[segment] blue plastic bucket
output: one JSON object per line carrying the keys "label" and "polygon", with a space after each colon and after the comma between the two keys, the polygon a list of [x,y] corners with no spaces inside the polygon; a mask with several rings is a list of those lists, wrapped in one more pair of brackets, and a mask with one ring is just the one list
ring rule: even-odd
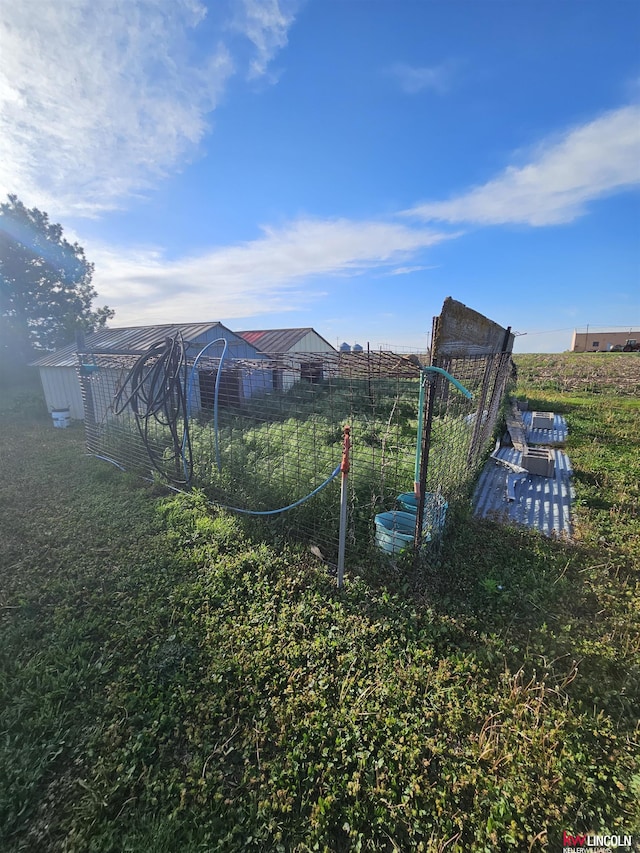
{"label": "blue plastic bucket", "polygon": [[400,506],[402,511],[417,514],[418,504],[418,500],[414,493],[404,493],[397,496],[397,501]]}
{"label": "blue plastic bucket", "polygon": [[375,516],[375,525],[376,529],[375,540],[378,547],[385,552],[392,554],[398,553],[413,543],[416,519],[415,514],[398,511],[380,513]]}

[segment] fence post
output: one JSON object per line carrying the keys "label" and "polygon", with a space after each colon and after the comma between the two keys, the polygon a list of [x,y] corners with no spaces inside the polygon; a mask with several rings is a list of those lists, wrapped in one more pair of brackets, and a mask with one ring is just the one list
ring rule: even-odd
{"label": "fence post", "polygon": [[[426,486],[434,406],[435,400],[435,392],[434,374],[429,374],[426,380],[426,414],[420,412],[418,417],[424,419],[420,462],[419,479],[417,489],[419,490],[416,517],[416,525],[414,537],[414,549],[415,557],[417,561],[422,540],[422,530],[423,526],[426,496]],[[430,361],[430,366],[436,366],[437,357],[435,355],[438,325],[438,318],[434,316],[432,326],[432,345]]]}
{"label": "fence post", "polygon": [[418,504],[416,516],[416,526],[414,540],[414,546],[417,558],[419,548],[422,543],[422,532],[426,499],[426,486],[431,438],[433,415],[435,399],[436,376],[430,373],[427,378],[426,413],[423,431],[420,466]]}
{"label": "fence post", "polygon": [[340,590],[343,585],[344,567],[346,534],[347,519],[348,475],[350,464],[350,426],[344,426],[343,445],[343,452],[341,464],[341,493],[340,516],[339,543],[337,573],[337,586]]}
{"label": "fence post", "polygon": [[95,452],[98,449],[97,444],[97,427],[91,380],[87,374],[84,365],[86,358],[86,348],[85,335],[82,330],[76,330],[76,339],[77,372],[83,401],[85,437],[87,450]]}

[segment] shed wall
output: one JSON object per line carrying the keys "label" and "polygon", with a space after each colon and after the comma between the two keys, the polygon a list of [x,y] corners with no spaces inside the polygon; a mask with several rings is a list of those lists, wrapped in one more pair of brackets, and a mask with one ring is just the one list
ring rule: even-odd
{"label": "shed wall", "polygon": [[[264,359],[266,356],[233,332],[219,325],[199,335],[191,341],[187,350],[188,356],[192,358],[197,356],[205,345],[222,338],[228,342],[227,357],[231,358]],[[205,356],[212,358],[217,358],[221,355],[223,344],[209,348]]]}
{"label": "shed wall", "polygon": [[47,408],[51,410],[69,407],[71,419],[81,420],[85,417],[81,391],[76,372],[76,368],[64,367],[57,368],[51,367],[40,367],[39,371]]}
{"label": "shed wall", "polygon": [[[295,345],[290,348],[289,353],[307,353],[311,354],[327,352],[334,352],[334,349],[313,330],[310,330],[307,334],[298,341]],[[300,381],[300,369],[296,370],[284,370],[282,374],[282,390],[286,391],[293,387],[296,382]]]}
{"label": "shed wall", "polygon": [[290,350],[290,352],[303,353],[335,352],[334,348],[325,341],[312,329],[294,346]]}

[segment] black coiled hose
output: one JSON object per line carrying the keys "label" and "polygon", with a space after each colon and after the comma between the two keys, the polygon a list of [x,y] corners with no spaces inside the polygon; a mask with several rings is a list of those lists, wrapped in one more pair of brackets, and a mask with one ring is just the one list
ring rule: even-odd
{"label": "black coiled hose", "polygon": [[[134,364],[114,399],[114,413],[119,416],[130,406],[142,441],[154,468],[176,486],[189,485],[193,471],[192,451],[189,430],[187,391],[188,369],[185,343],[182,335],[178,334],[151,346]],[[170,452],[154,443],[152,433],[155,424],[169,429],[173,446]]]}

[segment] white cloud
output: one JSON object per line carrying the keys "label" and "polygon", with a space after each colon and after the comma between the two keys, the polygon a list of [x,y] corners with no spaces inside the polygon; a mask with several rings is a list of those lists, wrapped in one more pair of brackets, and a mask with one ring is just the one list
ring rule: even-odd
{"label": "white cloud", "polygon": [[264,76],[275,53],[286,46],[288,31],[294,19],[295,3],[291,0],[241,0],[237,8],[235,26],[255,47],[255,57],[250,61],[249,78]]}
{"label": "white cloud", "polygon": [[219,248],[198,256],[167,261],[157,249],[124,250],[85,243],[87,254],[96,264],[94,283],[99,293],[99,303],[105,302],[117,310],[117,324],[156,322],[230,319],[286,310],[296,310],[322,295],[310,285],[309,279],[320,276],[355,275],[369,269],[387,266],[455,235],[438,233],[426,228],[412,228],[396,223],[366,221],[305,219],[293,222],[280,229],[265,228],[261,237],[245,243]]}
{"label": "white cloud", "polygon": [[[36,204],[54,215],[92,215],[117,206],[126,197],[145,190],[193,156],[208,127],[206,118],[216,108],[229,77],[240,69],[238,32],[225,25],[224,15],[232,13],[220,2],[211,16],[199,0],[129,0],[125,3],[72,0],[56,3],[26,0],[3,5],[0,20],[0,193],[15,192],[27,205]],[[276,0],[245,0],[242,36],[251,42],[251,74],[264,74],[274,53],[284,44],[292,16],[279,12]]]}
{"label": "white cloud", "polygon": [[445,63],[435,66],[428,67],[424,66],[414,66],[404,63],[396,63],[388,69],[388,73],[395,79],[406,94],[417,94],[423,91],[431,91],[441,95],[446,94],[451,87],[453,68],[452,63]]}
{"label": "white cloud", "polygon": [[511,166],[495,179],[447,201],[426,202],[415,207],[405,213],[428,220],[440,220],[450,222],[472,222],[484,225],[523,223],[535,226],[549,225],[569,222],[585,214],[588,202],[640,184],[640,106],[631,105],[604,114],[590,123],[571,129],[560,138],[541,144],[528,164],[519,167]]}
{"label": "white cloud", "polygon": [[405,275],[412,274],[416,272],[431,270],[436,269],[440,267],[440,265],[432,265],[428,266],[422,265],[414,265],[412,266],[404,266],[398,267],[390,271],[389,274],[394,276],[401,275]]}

